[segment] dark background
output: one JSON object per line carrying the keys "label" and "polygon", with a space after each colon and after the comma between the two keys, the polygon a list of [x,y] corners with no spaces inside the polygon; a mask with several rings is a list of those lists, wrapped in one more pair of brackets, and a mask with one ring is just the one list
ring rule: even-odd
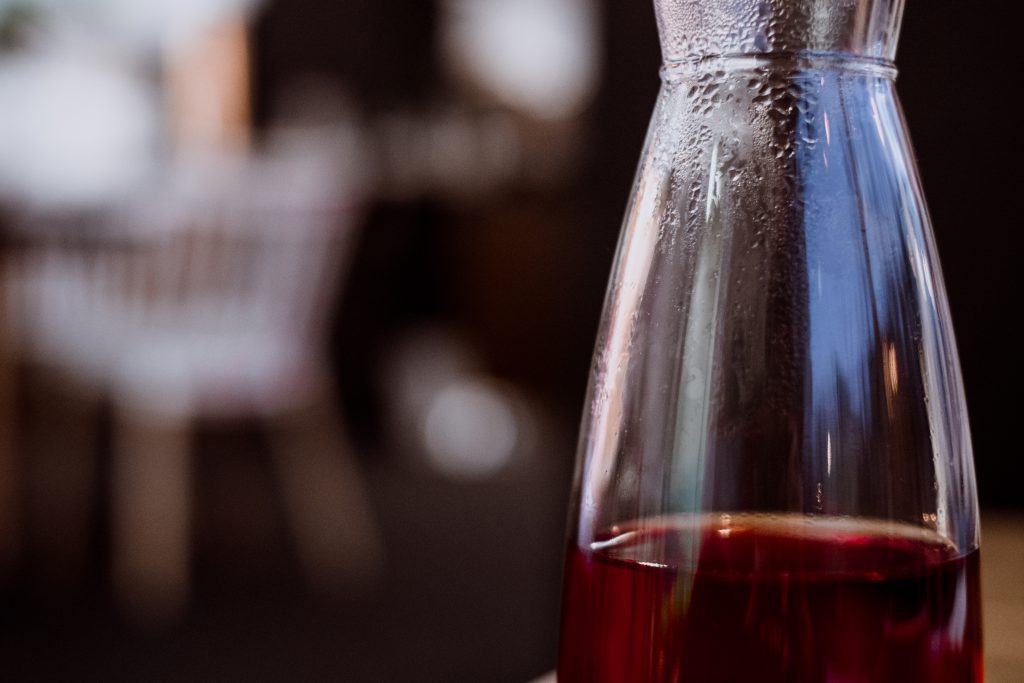
{"label": "dark background", "polygon": [[[620,221],[658,85],[659,53],[652,9],[648,1],[599,0],[603,66],[596,97],[572,125],[580,144],[557,179],[545,185],[517,181],[472,203],[431,195],[373,201],[333,334],[337,379],[389,550],[387,573],[376,593],[327,602],[307,592],[288,554],[273,549],[287,546],[265,463],[246,459],[213,428],[204,435],[198,475],[195,601],[184,623],[152,632],[126,625],[109,603],[103,509],[96,512],[92,566],[87,580],[62,592],[49,591],[44,569],[30,557],[4,589],[0,665],[16,680],[194,680],[524,681],[554,667],[563,527],[577,427],[596,326]],[[1021,154],[1015,76],[1021,11],[1015,3],[986,4],[983,11],[963,3],[910,1],[898,58],[899,86],[931,209],[963,365],[983,507],[1023,509],[1020,460],[1013,447],[1020,378],[1017,345],[1019,219],[1015,218]],[[426,111],[457,96],[434,57],[438,10],[425,0],[281,0],[263,10],[254,29],[254,103],[257,125],[274,121],[276,103],[296,79],[318,74],[343,83],[367,121],[392,111]],[[479,349],[490,372],[519,388],[545,417],[537,452],[491,480],[471,484],[444,479],[411,465],[388,439],[380,376],[390,343],[401,332],[427,322],[457,329]],[[242,438],[258,451],[263,438],[255,428]],[[234,482],[243,469],[250,484],[242,490]]]}

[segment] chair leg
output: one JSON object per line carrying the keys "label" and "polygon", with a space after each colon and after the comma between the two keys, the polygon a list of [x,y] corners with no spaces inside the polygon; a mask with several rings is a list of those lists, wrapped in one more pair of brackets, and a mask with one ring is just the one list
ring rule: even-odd
{"label": "chair leg", "polygon": [[329,396],[301,410],[277,417],[269,424],[273,456],[301,562],[309,580],[319,589],[329,594],[341,595],[372,587],[378,579],[383,565],[382,541],[370,507],[363,480],[333,400]]}
{"label": "chair leg", "polygon": [[31,390],[31,415],[28,431],[28,458],[24,465],[28,546],[33,580],[51,597],[60,598],[78,586],[86,570],[89,554],[90,525],[96,499],[95,444],[101,396],[87,387],[73,387],[65,376],[43,368],[34,368]]}
{"label": "chair leg", "polygon": [[113,524],[113,575],[115,592],[128,617],[144,625],[156,625],[174,620],[182,613],[189,596],[190,568],[190,527],[191,479],[189,456],[189,420],[152,415],[119,405],[116,409],[115,423],[112,502]]}
{"label": "chair leg", "polygon": [[[21,544],[22,521],[19,514],[21,474],[16,453],[16,429],[18,425],[16,413],[18,404],[16,358],[8,343],[6,328],[0,334],[0,582],[13,573],[17,563]],[[0,323],[7,323],[0,316]]]}

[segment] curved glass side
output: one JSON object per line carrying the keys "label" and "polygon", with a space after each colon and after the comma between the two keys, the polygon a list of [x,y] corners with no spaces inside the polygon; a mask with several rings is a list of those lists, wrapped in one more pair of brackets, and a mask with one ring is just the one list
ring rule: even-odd
{"label": "curved glass side", "polygon": [[750,513],[810,515],[815,519],[855,517],[916,528],[945,540],[963,554],[978,546],[978,528],[971,448],[957,358],[936,252],[890,71],[869,61],[741,57],[667,69],[624,225],[598,338],[580,444],[571,524],[573,544],[585,549],[624,525],[640,526],[671,514]]}

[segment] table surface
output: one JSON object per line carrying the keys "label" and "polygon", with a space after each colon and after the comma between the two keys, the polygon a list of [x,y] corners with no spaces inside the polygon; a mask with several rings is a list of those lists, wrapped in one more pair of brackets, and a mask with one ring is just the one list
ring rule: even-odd
{"label": "table surface", "polygon": [[[982,581],[986,683],[1019,683],[1024,680],[1024,516],[984,514],[982,528]],[[532,683],[555,683],[555,673],[548,673]]]}

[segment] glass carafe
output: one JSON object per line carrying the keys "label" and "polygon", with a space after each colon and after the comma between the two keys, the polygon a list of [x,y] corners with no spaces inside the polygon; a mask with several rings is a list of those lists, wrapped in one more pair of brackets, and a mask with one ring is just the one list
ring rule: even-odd
{"label": "glass carafe", "polygon": [[982,678],[978,570],[978,517],[971,447],[957,356],[931,228],[894,86],[894,56],[903,0],[655,0],[664,59],[663,82],[626,215],[598,336],[580,441],[571,512],[558,677],[561,683],[845,681],[976,681]]}

